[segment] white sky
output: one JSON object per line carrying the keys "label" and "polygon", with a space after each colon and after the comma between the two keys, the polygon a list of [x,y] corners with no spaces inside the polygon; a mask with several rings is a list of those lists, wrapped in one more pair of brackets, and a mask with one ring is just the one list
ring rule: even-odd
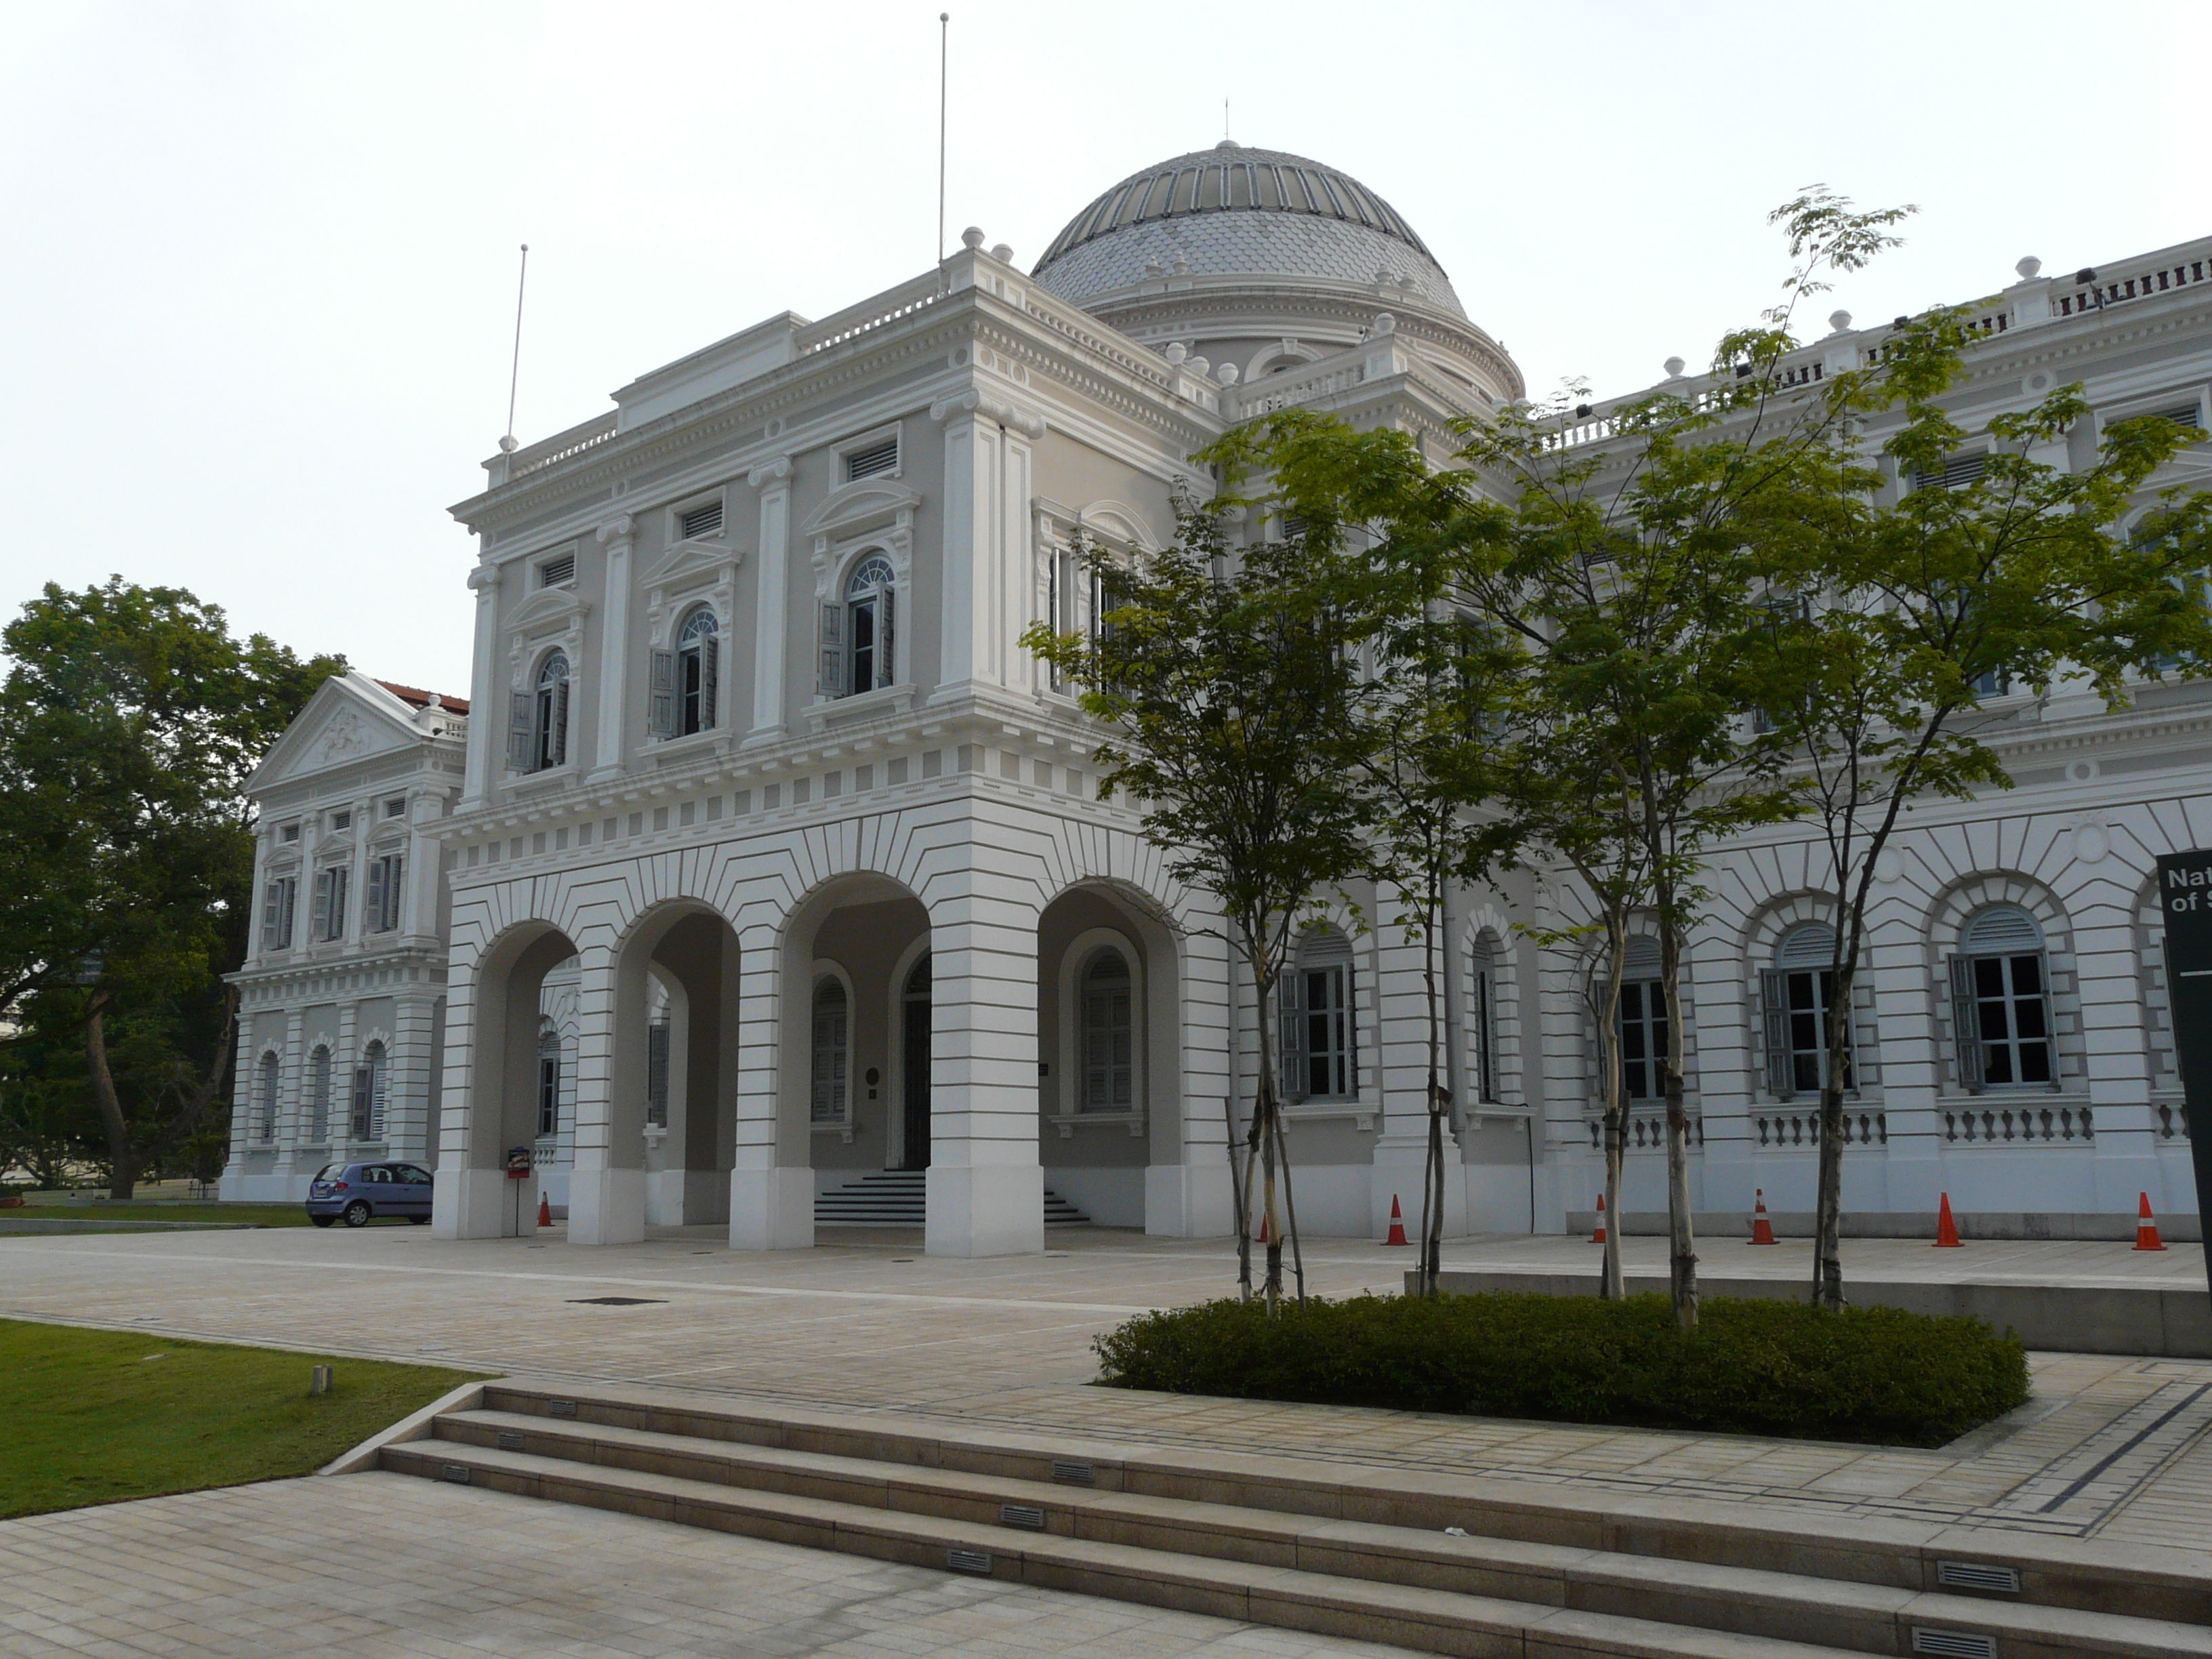
{"label": "white sky", "polygon": [[1220,137],[1224,95],[1239,141],[1299,152],[1350,171],[1403,212],[1539,392],[1579,374],[1602,396],[1642,386],[1769,302],[1784,264],[1764,212],[1815,179],[1869,204],[1919,203],[1910,245],[1822,302],[1871,320],[2002,287],[2022,253],[2066,272],[2212,233],[2202,73],[2212,57],[2212,5],[2139,1],[1880,3],[1334,3],[963,0],[568,3],[14,2],[0,66],[0,457],[14,526],[0,544],[0,614],[48,580],[181,584],[301,650],[337,649],[375,676],[465,692],[473,546],[444,509],[476,491],[504,422],[517,244],[532,245],[517,429],[525,443],[594,415],[634,375],[785,308],[821,317],[926,269],[934,254],[937,11],[953,9],[949,236],[975,222],[1028,265],[1077,209],[1128,172]]}

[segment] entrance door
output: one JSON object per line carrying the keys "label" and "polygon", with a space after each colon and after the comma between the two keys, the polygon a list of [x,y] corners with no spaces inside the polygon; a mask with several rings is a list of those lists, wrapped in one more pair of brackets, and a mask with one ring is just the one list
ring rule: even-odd
{"label": "entrance door", "polygon": [[931,962],[925,955],[911,972],[902,996],[903,1168],[909,1170],[927,1170],[930,1163],[931,1046]]}

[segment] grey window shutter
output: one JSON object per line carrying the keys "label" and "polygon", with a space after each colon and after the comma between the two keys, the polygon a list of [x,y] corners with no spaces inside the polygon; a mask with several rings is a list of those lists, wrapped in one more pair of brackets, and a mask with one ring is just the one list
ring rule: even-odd
{"label": "grey window shutter", "polygon": [[568,758],[566,751],[569,717],[571,679],[565,676],[557,680],[554,688],[551,740],[548,746],[549,765],[558,766],[564,764]]}
{"label": "grey window shutter", "polygon": [[819,608],[819,692],[824,697],[836,697],[843,694],[843,606],[836,603],[824,603]]}
{"label": "grey window shutter", "polygon": [[399,927],[401,919],[401,901],[404,860],[403,855],[394,854],[386,860],[389,868],[386,882],[384,899],[385,909],[383,926],[386,931],[394,931]]}
{"label": "grey window shutter", "polygon": [[655,650],[651,653],[649,677],[649,725],[653,738],[665,739],[676,734],[674,700],[675,659],[672,651]]}
{"label": "grey window shutter", "polygon": [[330,938],[329,922],[336,871],[324,868],[315,873],[311,914],[311,935],[317,942]]}
{"label": "grey window shutter", "polygon": [[1304,1098],[1305,1069],[1300,977],[1296,969],[1287,969],[1279,979],[1277,994],[1279,1020],[1283,1094],[1291,1101]]}
{"label": "grey window shutter", "polygon": [[527,772],[532,769],[533,757],[532,750],[533,698],[530,692],[511,692],[510,724],[507,737],[507,763],[510,771]]}
{"label": "grey window shutter", "polygon": [[262,924],[262,945],[264,950],[279,948],[277,924],[281,915],[282,899],[282,883],[276,881],[266,883]]}
{"label": "grey window shutter", "polygon": [[875,662],[875,684],[878,688],[891,685],[896,680],[895,589],[886,586],[880,591],[878,611],[878,635]]}
{"label": "grey window shutter", "polygon": [[702,730],[713,729],[717,724],[719,680],[719,637],[710,633],[701,641],[701,690],[699,725]]}
{"label": "grey window shutter", "polygon": [[331,871],[331,898],[328,915],[329,928],[327,937],[332,940],[344,937],[349,888],[349,869],[341,865]]}
{"label": "grey window shutter", "polygon": [[388,925],[385,919],[386,903],[385,889],[389,861],[380,858],[371,861],[368,866],[363,917],[365,933],[383,931]]}
{"label": "grey window shutter", "polygon": [[372,1077],[368,1066],[355,1067],[349,1128],[352,1139],[359,1142],[369,1139],[369,1127]]}
{"label": "grey window shutter", "polygon": [[1765,969],[1761,975],[1767,1089],[1778,1099],[1787,1100],[1795,1094],[1793,1056],[1790,1045],[1786,973],[1777,969]]}
{"label": "grey window shutter", "polygon": [[1984,1080],[1983,1050],[1978,1034],[1978,1005],[1973,992],[1972,957],[1956,954],[1946,958],[1951,995],[1954,1044],[1960,1085],[1970,1092],[1980,1092]]}
{"label": "grey window shutter", "polygon": [[287,877],[281,881],[281,908],[278,927],[278,948],[289,948],[292,941],[296,903],[296,877]]}

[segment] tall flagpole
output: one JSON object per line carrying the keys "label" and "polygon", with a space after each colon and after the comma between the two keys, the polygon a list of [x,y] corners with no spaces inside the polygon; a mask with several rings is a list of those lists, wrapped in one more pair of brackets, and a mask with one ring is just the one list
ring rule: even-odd
{"label": "tall flagpole", "polygon": [[510,384],[510,398],[506,434],[501,441],[500,448],[510,453],[518,446],[514,432],[517,393],[519,386],[519,359],[527,263],[528,244],[520,246],[520,265],[518,281],[517,307]]}
{"label": "tall flagpole", "polygon": [[947,68],[949,58],[949,12],[940,14],[940,94],[939,179],[937,249],[937,258],[940,265],[945,258],[945,232],[946,193]]}

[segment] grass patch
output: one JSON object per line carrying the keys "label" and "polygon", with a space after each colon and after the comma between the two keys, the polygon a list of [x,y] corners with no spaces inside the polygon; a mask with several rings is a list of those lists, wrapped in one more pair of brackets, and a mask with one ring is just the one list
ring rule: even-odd
{"label": "grass patch", "polygon": [[1169,1392],[1894,1444],[1936,1446],[2027,1401],[2029,1389],[2023,1344],[1969,1317],[1933,1317],[1887,1308],[1851,1308],[1837,1316],[1795,1302],[1716,1297],[1702,1300],[1700,1332],[1686,1340],[1675,1328],[1668,1297],[1645,1294],[1612,1303],[1594,1297],[1490,1291],[1431,1300],[1381,1295],[1286,1305],[1272,1322],[1261,1304],[1227,1300],[1139,1316],[1096,1340],[1103,1385]]}
{"label": "grass patch", "polygon": [[0,1219],[70,1219],[168,1223],[197,1222],[246,1223],[266,1226],[304,1226],[309,1223],[303,1204],[252,1204],[164,1200],[132,1200],[50,1201],[34,1198],[22,1206],[0,1209]]}
{"label": "grass patch", "polygon": [[[462,1383],[474,1373],[252,1347],[179,1341],[162,1336],[0,1320],[0,1517],[309,1474],[347,1449]],[[319,1360],[335,1366],[333,1389],[322,1396],[310,1394],[311,1367]]]}

